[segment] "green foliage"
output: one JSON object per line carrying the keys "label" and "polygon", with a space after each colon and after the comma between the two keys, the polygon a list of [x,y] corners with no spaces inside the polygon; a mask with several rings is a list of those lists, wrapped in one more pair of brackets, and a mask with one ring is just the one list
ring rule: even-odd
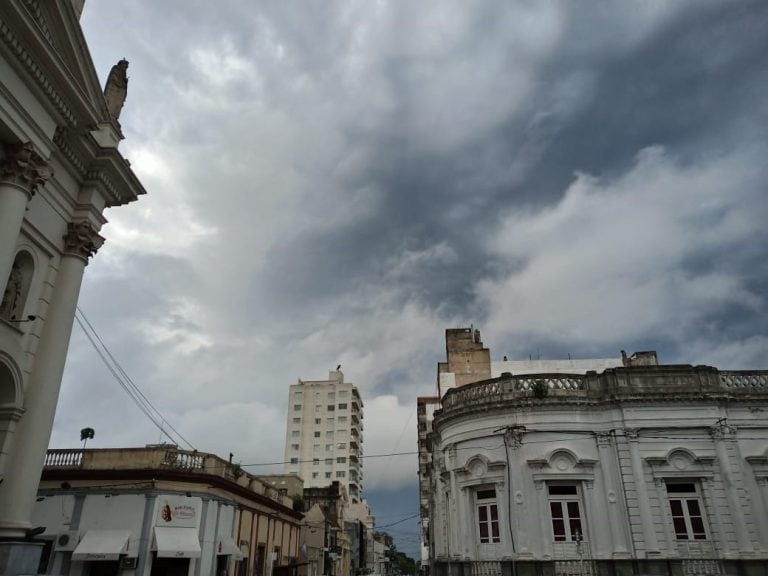
{"label": "green foliage", "polygon": [[414,575],[418,573],[418,568],[415,561],[404,553],[397,550],[393,540],[390,535],[384,532],[377,532],[374,536],[383,536],[386,540],[389,550],[387,554],[390,561],[393,574]]}
{"label": "green foliage", "polygon": [[533,393],[534,397],[538,399],[542,399],[548,396],[549,390],[545,382],[540,381],[536,381],[533,387]]}

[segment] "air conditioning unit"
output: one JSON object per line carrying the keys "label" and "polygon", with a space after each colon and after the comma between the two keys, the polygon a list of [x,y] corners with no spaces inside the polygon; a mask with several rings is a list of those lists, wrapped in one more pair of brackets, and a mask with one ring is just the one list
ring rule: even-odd
{"label": "air conditioning unit", "polygon": [[79,532],[75,530],[73,531],[65,531],[58,534],[55,541],[55,551],[73,551],[79,542]]}
{"label": "air conditioning unit", "polygon": [[121,556],[120,561],[120,569],[136,569],[138,562],[138,558],[136,557]]}

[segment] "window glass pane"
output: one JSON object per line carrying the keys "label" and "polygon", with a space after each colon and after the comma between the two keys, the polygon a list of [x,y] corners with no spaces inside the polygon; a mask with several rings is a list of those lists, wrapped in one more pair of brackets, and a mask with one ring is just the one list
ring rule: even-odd
{"label": "window glass pane", "polygon": [[671,512],[673,516],[683,516],[683,510],[681,500],[670,500],[670,504]]}
{"label": "window glass pane", "polygon": [[688,511],[691,516],[701,516],[701,513],[698,500],[694,499],[687,500]]}
{"label": "window glass pane", "polygon": [[492,489],[488,490],[479,490],[477,493],[477,498],[480,499],[493,499],[497,496],[496,495],[495,489]]}
{"label": "window glass pane", "polygon": [[493,504],[489,506],[490,510],[490,516],[492,521],[498,521],[498,516],[497,505]]}
{"label": "window glass pane", "polygon": [[494,542],[500,542],[500,540],[499,525],[497,521],[491,523],[491,530],[493,541]]}
{"label": "window glass pane", "polygon": [[554,538],[555,541],[565,541],[565,526],[563,520],[559,519],[553,519],[552,522]]}
{"label": "window glass pane", "polygon": [[687,540],[688,538],[687,530],[684,519],[681,517],[673,517],[673,525],[675,530],[676,538],[679,540]]}
{"label": "window glass pane", "polygon": [[485,522],[481,522],[479,525],[481,543],[487,543],[489,540],[488,528],[488,524]]}
{"label": "window glass pane", "polygon": [[692,529],[695,539],[705,539],[706,535],[703,521],[700,516],[692,516],[690,519]]}
{"label": "window glass pane", "polygon": [[550,506],[552,518],[563,518],[562,504],[559,502],[550,502]]}
{"label": "window glass pane", "polygon": [[575,485],[548,485],[549,495],[577,495],[577,489]]}
{"label": "window glass pane", "polygon": [[695,493],[696,491],[695,485],[692,483],[676,483],[672,484],[667,484],[666,487],[668,493]]}
{"label": "window glass pane", "polygon": [[570,531],[571,535],[571,540],[579,540],[579,535],[583,535],[581,526],[581,522],[578,518],[576,519],[570,519],[569,524]]}
{"label": "window glass pane", "polygon": [[479,518],[481,522],[486,522],[488,518],[487,510],[487,506],[480,506],[478,510],[479,512]]}
{"label": "window glass pane", "polygon": [[574,519],[580,518],[580,515],[578,502],[574,501],[568,501],[567,504],[567,509],[569,518]]}

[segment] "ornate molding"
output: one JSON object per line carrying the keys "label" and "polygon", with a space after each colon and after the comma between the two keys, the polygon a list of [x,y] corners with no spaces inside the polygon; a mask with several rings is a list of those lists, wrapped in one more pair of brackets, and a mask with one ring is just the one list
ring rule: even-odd
{"label": "ornate molding", "polygon": [[68,224],[68,228],[67,233],[64,237],[65,246],[64,249],[64,254],[78,257],[87,263],[89,257],[94,255],[103,244],[105,239],[99,235],[96,229],[90,222],[84,220]]}
{"label": "ornate molding", "polygon": [[52,175],[52,171],[47,163],[40,155],[36,153],[31,142],[5,145],[5,157],[0,165],[0,183],[14,185],[23,189],[31,198],[35,193],[38,186],[43,186]]}
{"label": "ornate molding", "polygon": [[613,436],[611,432],[595,432],[595,436],[598,447],[608,447],[612,444]]}
{"label": "ornate molding", "polygon": [[632,428],[625,428],[623,431],[626,439],[631,442],[637,442],[639,439],[639,430]]}
{"label": "ornate molding", "polygon": [[737,431],[737,427],[727,424],[726,419],[721,419],[716,425],[709,428],[709,433],[714,440],[735,440],[735,436]]}
{"label": "ornate molding", "polygon": [[70,124],[76,125],[77,121],[75,115],[67,104],[64,99],[47,78],[47,74],[42,70],[33,57],[19,39],[5,22],[0,21],[0,38],[8,47],[18,60],[32,76],[39,86],[47,96],[56,109],[65,119]]}

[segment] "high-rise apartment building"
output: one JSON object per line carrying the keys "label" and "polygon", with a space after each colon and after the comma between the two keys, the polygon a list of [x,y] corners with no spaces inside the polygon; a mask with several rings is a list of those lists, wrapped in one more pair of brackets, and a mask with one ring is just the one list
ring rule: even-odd
{"label": "high-rise apartment building", "polygon": [[326,486],[336,481],[345,486],[352,503],[362,499],[363,403],[356,386],[344,381],[344,374],[338,370],[329,372],[329,380],[317,381],[302,381],[290,386],[285,449],[285,472],[300,476],[308,488]]}

